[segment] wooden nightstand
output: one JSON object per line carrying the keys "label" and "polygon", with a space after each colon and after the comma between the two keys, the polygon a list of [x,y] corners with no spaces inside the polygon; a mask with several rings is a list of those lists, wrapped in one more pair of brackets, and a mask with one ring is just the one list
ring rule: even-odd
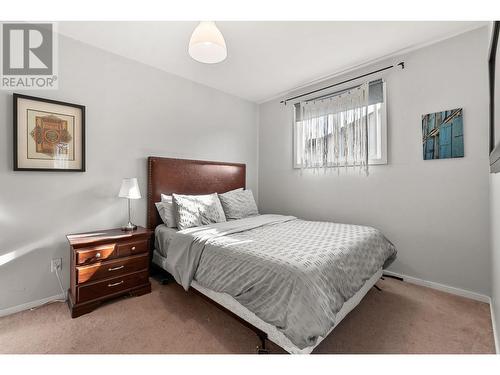
{"label": "wooden nightstand", "polygon": [[118,228],[114,229],[67,235],[68,240],[71,246],[70,281],[70,289],[68,295],[68,304],[73,318],[90,312],[100,305],[103,301],[126,294],[136,295],[137,296],[151,292],[151,285],[149,281],[149,256],[150,242],[153,231],[138,226],[137,230],[126,232]]}

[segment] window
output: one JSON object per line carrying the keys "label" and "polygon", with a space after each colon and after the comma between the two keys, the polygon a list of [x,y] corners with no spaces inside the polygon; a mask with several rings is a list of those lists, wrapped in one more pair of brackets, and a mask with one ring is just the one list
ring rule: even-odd
{"label": "window", "polygon": [[[346,137],[350,127],[359,115],[363,119],[368,116],[367,136],[368,140],[368,165],[387,164],[387,134],[385,81],[380,80],[369,82],[368,107],[360,108],[340,108],[340,117],[336,112],[338,122],[339,117],[342,125],[340,137],[342,140],[331,140],[335,135],[330,124],[334,122],[334,113],[323,113],[306,124],[301,122],[300,113],[300,104],[295,104],[294,143],[294,168],[300,168],[303,164],[302,158],[307,157],[309,148],[313,149],[318,147],[319,143],[324,149],[325,155],[331,155],[328,151],[328,147],[339,147],[336,151],[342,154],[345,143],[342,139]],[[298,134],[305,131],[308,132],[308,138],[303,142],[299,142]],[[342,94],[342,92],[327,95],[321,98],[335,97]],[[327,166],[335,166],[331,162],[329,156]],[[353,166],[352,162],[348,161],[348,166]],[[303,126],[308,126],[312,129],[304,129]],[[318,125],[321,130],[318,133]]]}

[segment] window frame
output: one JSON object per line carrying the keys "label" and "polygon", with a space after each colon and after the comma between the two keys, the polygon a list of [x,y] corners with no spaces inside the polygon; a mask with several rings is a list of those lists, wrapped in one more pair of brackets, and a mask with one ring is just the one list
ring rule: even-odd
{"label": "window frame", "polygon": [[[381,109],[381,127],[380,136],[381,140],[380,144],[381,154],[380,158],[368,160],[368,165],[388,165],[387,150],[387,138],[388,134],[387,127],[388,127],[387,120],[387,107],[386,84],[385,80],[382,80],[383,102]],[[293,109],[293,121],[292,125],[293,127],[292,142],[293,154],[292,159],[293,169],[300,169],[302,168],[301,164],[297,163],[297,133],[296,110],[294,104]],[[347,165],[347,167],[354,167],[354,165]],[[331,168],[334,166],[327,166],[324,168]],[[314,167],[310,168],[305,169],[314,169]],[[322,166],[317,168],[323,168]]]}

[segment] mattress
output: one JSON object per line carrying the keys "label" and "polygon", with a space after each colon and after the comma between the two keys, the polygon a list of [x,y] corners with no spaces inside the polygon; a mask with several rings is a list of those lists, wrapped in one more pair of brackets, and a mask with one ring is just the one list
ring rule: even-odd
{"label": "mattress", "polygon": [[171,240],[175,233],[178,232],[178,229],[169,227],[164,224],[160,224],[155,229],[155,248],[163,257],[167,257],[167,251]]}
{"label": "mattress", "polygon": [[346,301],[356,294],[359,290],[388,260],[396,255],[396,250],[380,231],[373,227],[329,222],[305,221],[292,216],[266,214],[232,221],[212,224],[183,230],[174,235],[168,249],[167,270],[187,291],[194,279],[199,285],[213,291],[228,294],[263,320],[276,327],[296,346],[303,349],[314,345],[320,336],[325,337],[335,324],[336,316]]}
{"label": "mattress", "polygon": [[[314,345],[301,349],[295,345],[282,333],[277,328],[261,319],[228,294],[213,291],[200,285],[193,279],[191,286],[220,305],[224,307],[252,325],[266,333],[268,335],[268,339],[290,353],[295,354],[310,354],[323,340],[345,317],[351,311],[356,307],[367,293],[382,276],[382,269],[379,269],[372,277],[367,280],[357,293],[345,302],[340,310],[337,314],[335,324],[325,337],[320,336]],[[153,263],[166,270],[166,258],[160,254],[156,249],[153,254]]]}

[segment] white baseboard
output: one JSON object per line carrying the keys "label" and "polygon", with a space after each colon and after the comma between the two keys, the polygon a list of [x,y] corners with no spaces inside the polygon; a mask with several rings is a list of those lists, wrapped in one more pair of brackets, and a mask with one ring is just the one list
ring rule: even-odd
{"label": "white baseboard", "polygon": [[492,326],[494,339],[495,345],[495,350],[496,354],[500,354],[499,352],[500,346],[499,348],[499,343],[497,333],[495,314],[494,305],[492,300],[490,298],[490,310],[492,318]]}
{"label": "white baseboard", "polygon": [[386,270],[384,270],[384,274],[390,275],[402,278],[405,281],[413,284],[427,287],[445,292],[456,295],[486,303],[490,303],[490,297],[482,294],[457,288],[442,284],[413,277]]}
{"label": "white baseboard", "polygon": [[58,300],[65,300],[66,298],[65,294],[60,294],[48,297],[38,300],[15,306],[0,310],[0,317],[9,315],[26,310],[38,307],[53,301]]}

